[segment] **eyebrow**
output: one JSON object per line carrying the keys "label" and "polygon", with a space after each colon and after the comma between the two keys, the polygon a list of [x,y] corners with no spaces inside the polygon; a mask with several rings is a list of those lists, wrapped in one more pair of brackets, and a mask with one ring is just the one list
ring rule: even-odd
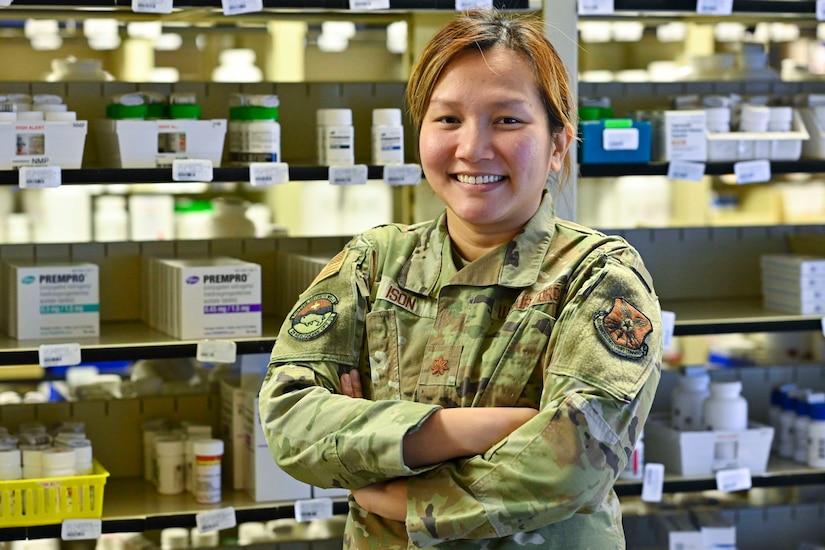
{"label": "eyebrow", "polygon": [[[503,108],[528,104],[528,99],[507,99],[494,102],[491,104],[495,108]],[[458,105],[462,105],[465,101],[461,100],[454,100],[444,99],[437,97],[432,97],[429,102],[431,104],[437,104],[449,107],[453,107]]]}

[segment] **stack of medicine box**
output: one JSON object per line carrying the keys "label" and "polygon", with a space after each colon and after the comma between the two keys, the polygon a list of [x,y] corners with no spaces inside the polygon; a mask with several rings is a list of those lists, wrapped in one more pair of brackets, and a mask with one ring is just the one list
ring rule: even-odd
{"label": "stack of medicine box", "polygon": [[172,259],[145,257],[142,264],[143,303],[142,308],[142,320],[150,326],[180,339],[251,337],[262,336],[261,285],[261,267],[256,264],[229,257]]}
{"label": "stack of medicine box", "polygon": [[0,267],[0,294],[3,305],[0,316],[0,328],[10,336],[19,339],[75,338],[100,336],[99,283],[98,268],[96,264],[82,262],[76,263],[63,262],[37,263],[29,261],[5,260]]}
{"label": "stack of medicine box", "polygon": [[825,257],[793,254],[767,254],[760,257],[761,273],[761,284],[764,306],[768,309],[785,311],[807,315],[825,313]]}

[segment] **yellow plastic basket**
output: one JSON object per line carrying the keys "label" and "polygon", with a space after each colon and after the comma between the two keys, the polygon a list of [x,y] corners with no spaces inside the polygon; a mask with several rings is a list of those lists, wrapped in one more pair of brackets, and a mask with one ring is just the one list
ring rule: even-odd
{"label": "yellow plastic basket", "polygon": [[0,527],[17,527],[54,524],[66,519],[100,518],[102,514],[104,487],[109,473],[94,459],[92,474],[65,477],[30,479],[0,482]]}

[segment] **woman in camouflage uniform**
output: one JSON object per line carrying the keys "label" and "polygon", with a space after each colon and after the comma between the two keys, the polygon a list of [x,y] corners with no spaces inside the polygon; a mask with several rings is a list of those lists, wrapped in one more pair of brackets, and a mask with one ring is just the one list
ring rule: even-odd
{"label": "woman in camouflage uniform", "polygon": [[419,134],[419,150],[425,177],[447,209],[434,221],[408,226],[393,224],[372,229],[354,238],[304,292],[280,332],[260,394],[261,418],[273,456],[285,471],[311,485],[351,489],[345,548],[472,548],[613,549],[625,547],[619,504],[612,486],[626,464],[647,417],[659,378],[661,331],[659,303],[639,255],[626,241],[556,218],[547,180],[570,170],[567,152],[574,139],[575,109],[562,62],[535,20],[491,11],[472,11],[453,20],[432,39],[414,66],[406,95]]}

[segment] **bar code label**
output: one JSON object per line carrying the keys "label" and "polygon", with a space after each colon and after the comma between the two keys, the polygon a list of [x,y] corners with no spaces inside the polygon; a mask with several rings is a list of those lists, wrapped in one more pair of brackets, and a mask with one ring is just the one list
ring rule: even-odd
{"label": "bar code label", "polygon": [[62,176],[60,167],[54,166],[24,166],[19,168],[19,188],[55,188],[60,186],[62,182]]}
{"label": "bar code label", "polygon": [[202,340],[197,343],[196,359],[201,362],[210,363],[234,363],[237,355],[235,342],[230,340]]}
{"label": "bar code label", "polygon": [[390,9],[390,0],[349,0],[349,5],[351,10],[373,10]]}
{"label": "bar code label", "polygon": [[204,533],[236,527],[236,515],[233,506],[225,508],[198,513],[196,515],[196,526],[199,532]]}
{"label": "bar code label", "polygon": [[615,10],[614,5],[614,0],[578,0],[578,15],[606,15],[613,14]]}
{"label": "bar code label", "polygon": [[745,184],[767,182],[771,180],[771,166],[769,160],[755,160],[751,161],[742,161],[734,163],[734,172],[737,184]]}
{"label": "bar code label", "polygon": [[132,11],[138,13],[156,13],[167,14],[173,12],[173,0],[132,0],[131,5]]}
{"label": "bar code label", "polygon": [[476,8],[481,9],[493,9],[493,0],[456,0],[455,7],[456,11],[463,11],[472,9]]}
{"label": "bar code label", "polygon": [[72,366],[77,365],[81,362],[81,349],[79,344],[75,343],[69,343],[65,344],[61,344],[39,345],[39,362],[40,366],[45,367]]}
{"label": "bar code label", "polygon": [[733,10],[733,0],[698,0],[697,5],[697,13],[707,15],[731,15]]}
{"label": "bar code label", "polygon": [[701,181],[705,175],[706,167],[705,163],[684,161],[671,161],[668,166],[668,172],[667,177],[672,180]]}
{"label": "bar code label", "polygon": [[[817,0],[816,5],[816,18],[819,22],[825,20],[825,0]],[[0,5],[2,5],[2,1],[0,1]]]}
{"label": "bar code label", "polygon": [[401,165],[388,165],[384,167],[383,174],[383,180],[386,184],[395,186],[408,185],[417,185],[421,182],[422,176],[422,170],[420,165],[416,164],[405,164]]}
{"label": "bar code label", "polygon": [[720,470],[716,472],[717,489],[722,492],[731,492],[750,489],[752,486],[752,480],[749,468],[737,468],[735,469]]}
{"label": "bar code label", "polygon": [[329,183],[333,185],[365,185],[367,181],[368,170],[366,165],[355,165],[351,166],[329,166]]}
{"label": "bar code label", "polygon": [[172,164],[172,171],[173,181],[211,182],[213,178],[213,169],[211,160],[191,159],[175,159]]}
{"label": "bar code label", "polygon": [[250,184],[254,187],[262,187],[287,183],[289,180],[289,168],[287,163],[273,162],[256,162],[250,164]]}
{"label": "bar code label", "polygon": [[92,540],[99,539],[102,533],[102,521],[95,519],[67,519],[62,522],[61,527],[61,540]]}
{"label": "bar code label", "polygon": [[333,502],[331,498],[317,498],[306,500],[297,500],[295,503],[295,519],[300,522],[304,522],[319,519],[327,519],[333,516]]}
{"label": "bar code label", "polygon": [[221,0],[223,14],[228,16],[246,13],[263,11],[263,0]]}

